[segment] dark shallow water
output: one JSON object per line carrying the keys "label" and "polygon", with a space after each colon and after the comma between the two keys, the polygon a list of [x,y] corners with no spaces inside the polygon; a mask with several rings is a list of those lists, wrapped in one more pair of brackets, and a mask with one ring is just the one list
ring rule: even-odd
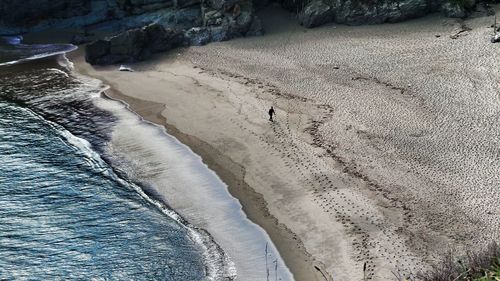
{"label": "dark shallow water", "polygon": [[53,56],[57,54],[63,54],[76,49],[76,46],[69,44],[44,44],[30,45],[22,44],[23,37],[19,36],[12,36],[10,37],[0,37],[0,66],[11,65]]}
{"label": "dark shallow water", "polygon": [[96,280],[206,280],[206,266],[203,259],[203,249],[191,230],[174,217],[169,216],[141,193],[139,187],[109,165],[103,148],[109,139],[109,132],[115,120],[110,114],[94,107],[90,99],[102,91],[96,83],[74,79],[64,68],[52,62],[38,62],[32,65],[0,68],[0,280],[59,280],[63,279]]}

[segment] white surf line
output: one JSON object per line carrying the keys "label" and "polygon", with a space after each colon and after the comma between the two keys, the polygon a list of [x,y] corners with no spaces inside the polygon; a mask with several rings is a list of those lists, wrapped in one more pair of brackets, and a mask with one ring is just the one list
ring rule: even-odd
{"label": "white surf line", "polygon": [[52,52],[46,52],[29,56],[30,57],[23,58],[16,60],[0,63],[0,66],[9,66],[18,64],[31,61],[42,59],[50,57],[55,57],[59,55],[64,55],[77,49],[78,49],[78,47],[73,45],[67,45],[68,49]]}
{"label": "white surf line", "polygon": [[166,132],[164,127],[148,122],[131,110],[127,104],[118,101],[99,98],[94,101],[98,106],[113,113],[119,120],[113,131],[110,149],[112,153],[118,155],[132,165],[120,168],[152,186],[163,198],[167,205],[171,207],[194,226],[207,230],[229,257],[236,267],[236,280],[253,281],[267,280],[265,248],[267,244],[269,280],[274,280],[276,275],[273,263],[276,259],[278,265],[277,274],[278,280],[289,281],[294,280],[293,276],[289,270],[266,232],[259,226],[249,220],[243,211],[240,202],[230,194],[226,184],[211,170],[203,163],[201,158],[188,147]]}

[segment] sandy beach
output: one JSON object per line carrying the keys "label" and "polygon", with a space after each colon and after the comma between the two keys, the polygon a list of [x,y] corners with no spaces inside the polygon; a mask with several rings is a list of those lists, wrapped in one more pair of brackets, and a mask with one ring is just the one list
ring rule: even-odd
{"label": "sandy beach", "polygon": [[[273,22],[264,22],[267,35],[176,50],[147,62],[132,65],[136,72],[118,72],[117,66],[93,67],[84,62],[82,49],[68,56],[78,72],[100,79],[112,87],[107,96],[125,102],[146,120],[165,126],[168,132],[187,145],[227,184],[231,194],[239,200],[247,216],[266,230],[297,280],[362,280],[365,261],[368,280],[388,280],[412,275],[426,268],[442,254],[452,248],[480,247],[492,240],[500,240],[499,181],[500,161],[500,118],[498,46],[490,43],[492,17],[482,17],[461,21],[433,16],[398,24],[353,27],[330,25],[310,30],[300,27],[289,13],[271,8],[264,12]],[[272,104],[278,113],[275,122],[267,121],[267,111]]]}

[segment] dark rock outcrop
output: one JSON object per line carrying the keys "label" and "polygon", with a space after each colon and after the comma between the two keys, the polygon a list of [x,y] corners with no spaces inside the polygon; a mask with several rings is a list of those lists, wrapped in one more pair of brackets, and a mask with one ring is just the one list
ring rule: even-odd
{"label": "dark rock outcrop", "polygon": [[122,33],[116,36],[110,38],[109,42],[110,42],[109,54],[107,55],[112,61],[117,62],[130,62],[143,60],[149,57],[151,53],[148,47],[147,35],[143,29],[134,29]]}
{"label": "dark rock outcrop", "polygon": [[91,37],[90,35],[80,34],[76,34],[72,36],[70,43],[74,45],[80,45],[88,43],[92,41]]}
{"label": "dark rock outcrop", "polygon": [[[271,0],[91,0],[0,0],[0,34],[7,35],[19,34],[53,28],[82,28],[84,32],[73,37],[72,42],[79,44],[87,43],[92,37],[87,34],[104,32],[118,34],[108,39],[95,41],[87,46],[87,61],[96,64],[103,64],[139,61],[147,58],[153,53],[166,51],[181,45],[202,45],[215,41],[223,41],[237,37],[259,35],[263,34],[262,24],[255,14],[255,8],[265,6]],[[449,17],[465,17],[476,7],[476,0],[276,0],[285,8],[297,14],[301,24],[307,27],[315,27],[331,22],[355,25],[394,22],[415,18],[433,12],[439,12]]]}
{"label": "dark rock outcrop", "polygon": [[466,17],[476,4],[476,0],[465,0],[461,1],[455,0],[379,0],[377,1],[367,0],[281,0],[281,5],[285,8],[298,14],[300,22],[307,27],[314,27],[325,23],[332,22],[354,25],[369,24],[377,24],[389,22],[397,22],[422,16],[434,12],[439,12],[448,17],[455,17],[459,18]]}
{"label": "dark rock outcrop", "polygon": [[246,11],[241,11],[236,15],[232,14],[228,15],[223,15],[214,19],[210,18],[203,27],[195,27],[186,31],[184,35],[184,45],[187,46],[193,45],[197,46],[204,45],[210,42],[216,42],[229,40],[237,37],[248,36],[263,35],[263,30],[262,25],[258,17],[254,16],[252,12]]}
{"label": "dark rock outcrop", "polygon": [[245,36],[260,36],[264,34],[264,29],[261,21],[259,17],[255,16],[254,16],[250,25],[247,32],[246,32]]}
{"label": "dark rock outcrop", "polygon": [[[187,30],[184,35],[185,40],[184,45],[204,45],[210,42],[214,42],[223,41],[238,37],[263,34],[262,24],[254,14],[251,2],[245,1],[240,1],[236,3],[231,0],[224,0],[216,4],[217,7],[222,5],[222,10],[210,6],[202,8],[202,16],[203,26],[199,27],[195,27]],[[211,2],[210,5],[215,4]]]}
{"label": "dark rock outcrop", "polygon": [[7,35],[40,31],[48,29],[87,28],[103,27],[108,33],[111,28],[113,32],[136,27],[140,27],[153,22],[174,25],[183,25],[190,28],[196,24],[192,17],[194,13],[198,19],[201,0],[0,0],[0,34]]}
{"label": "dark rock outcrop", "polygon": [[105,64],[108,62],[108,58],[106,57],[110,55],[110,41],[106,40],[97,40],[92,43],[87,45],[85,49],[86,53],[85,57],[86,61],[92,64]]}
{"label": "dark rock outcrop", "polygon": [[444,1],[438,6],[437,10],[439,10],[443,15],[447,17],[458,18],[465,18],[476,5],[476,1],[474,0],[460,0],[462,1],[454,0],[447,0],[449,1]]}
{"label": "dark rock outcrop", "polygon": [[73,35],[71,41],[76,44],[85,44],[94,37],[88,34],[118,34],[107,39],[90,43],[87,48],[87,60],[94,64],[106,64],[138,61],[146,59],[153,53],[165,51],[181,45],[202,45],[210,42],[227,40],[237,37],[262,34],[262,25],[255,15],[252,0],[87,0],[2,0],[0,4],[0,35],[19,34],[50,29],[80,28],[83,32]]}
{"label": "dark rock outcrop", "polygon": [[213,9],[223,11],[227,10],[228,8],[235,7],[233,6],[241,1],[238,0],[207,0],[208,6]]}
{"label": "dark rock outcrop", "polygon": [[334,17],[334,13],[332,7],[324,3],[323,0],[314,0],[308,4],[299,15],[299,20],[302,25],[309,28],[314,27],[328,23],[333,21]]}
{"label": "dark rock outcrop", "polygon": [[142,29],[146,35],[148,46],[152,53],[163,52],[174,48],[182,44],[183,40],[183,36],[182,32],[174,29],[164,28],[163,26],[156,24],[152,24]]}
{"label": "dark rock outcrop", "polygon": [[184,35],[185,40],[184,41],[184,45],[189,46],[189,45],[198,46],[204,45],[210,42],[212,37],[210,28],[204,27],[195,27],[186,31]]}
{"label": "dark rock outcrop", "polygon": [[71,18],[71,17],[83,15],[90,12],[91,0],[2,0],[0,3],[0,24],[18,26],[29,26],[37,23],[42,20],[51,19]]}
{"label": "dark rock outcrop", "polygon": [[[213,38],[230,38],[234,36],[232,19],[240,13],[246,13],[250,6],[250,13],[249,17],[253,17],[254,9],[264,7],[271,0],[116,0],[0,0],[0,34],[14,34],[41,30],[54,27],[71,28],[96,25],[111,21],[124,20],[114,26],[125,28],[137,27],[153,22],[160,23],[166,26],[173,26],[182,23],[185,29],[196,27],[207,27],[214,34]],[[448,17],[463,18],[470,14],[476,4],[476,0],[277,0],[283,7],[297,14],[302,24],[308,27],[314,27],[329,22],[357,25],[362,24],[372,24],[401,21],[425,15],[434,12],[439,12]],[[138,19],[135,26],[132,17],[151,13],[151,18]],[[196,14],[204,24],[199,24],[189,15]],[[183,8],[191,11],[188,13],[182,12]],[[243,26],[237,22],[236,26]]]}
{"label": "dark rock outcrop", "polygon": [[447,2],[442,5],[441,4],[440,10],[443,14],[444,16],[449,17],[458,18],[462,18],[466,17],[466,13],[467,13],[466,9],[462,6],[455,2]]}
{"label": "dark rock outcrop", "polygon": [[144,60],[148,58],[154,53],[163,52],[181,45],[183,41],[183,36],[182,32],[165,28],[160,25],[155,24],[142,28],[129,30],[118,35],[107,39],[99,40],[91,43],[86,46],[86,61],[92,64],[112,64],[124,62],[135,62]]}
{"label": "dark rock outcrop", "polygon": [[175,5],[173,0],[164,1],[166,0],[116,0],[118,7],[130,14],[141,14],[143,13],[161,9],[172,7]]}
{"label": "dark rock outcrop", "polygon": [[256,11],[258,11],[264,8],[270,4],[271,0],[253,0],[252,2],[254,7]]}
{"label": "dark rock outcrop", "polygon": [[428,13],[428,9],[427,0],[413,0],[391,1],[383,1],[368,2],[362,1],[345,1],[339,9],[335,9],[335,18],[337,22],[356,25],[365,24],[375,24],[387,22],[396,22],[422,16]]}

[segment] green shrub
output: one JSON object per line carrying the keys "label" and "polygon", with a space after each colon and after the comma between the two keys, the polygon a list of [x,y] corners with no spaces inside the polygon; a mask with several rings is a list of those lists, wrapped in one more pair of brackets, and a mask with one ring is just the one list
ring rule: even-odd
{"label": "green shrub", "polygon": [[427,281],[500,281],[500,248],[496,242],[493,242],[483,250],[476,252],[468,251],[464,257],[457,258],[453,252],[449,252],[443,259],[441,262],[433,266],[431,270],[417,274],[418,280]]}

